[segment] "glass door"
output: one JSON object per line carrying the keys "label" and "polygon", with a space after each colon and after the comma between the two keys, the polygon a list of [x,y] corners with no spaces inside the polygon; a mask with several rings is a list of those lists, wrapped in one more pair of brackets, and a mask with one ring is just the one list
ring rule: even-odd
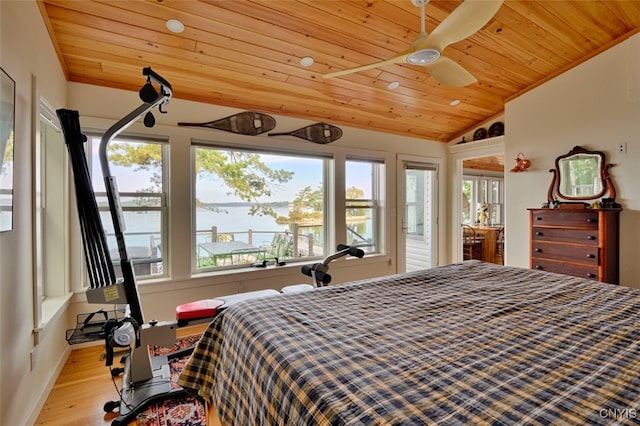
{"label": "glass door", "polygon": [[438,168],[436,164],[407,161],[402,161],[402,168],[403,174],[402,181],[403,187],[399,195],[399,201],[403,207],[403,212],[401,220],[401,229],[398,246],[399,264],[404,266],[406,272],[433,267],[437,264],[436,236],[437,232],[437,210],[436,205],[437,201],[437,176]]}

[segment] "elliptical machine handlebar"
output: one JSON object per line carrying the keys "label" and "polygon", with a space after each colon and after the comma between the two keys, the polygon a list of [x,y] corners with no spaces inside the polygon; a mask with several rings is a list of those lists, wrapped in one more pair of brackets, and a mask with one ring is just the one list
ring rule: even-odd
{"label": "elliptical machine handlebar", "polygon": [[337,247],[337,252],[325,257],[321,263],[315,263],[311,265],[306,265],[302,266],[301,270],[303,274],[312,277],[314,287],[320,287],[328,285],[331,281],[331,275],[327,274],[328,268],[328,264],[335,259],[349,255],[360,258],[364,257],[364,251],[354,246],[339,244]]}
{"label": "elliptical machine handlebar", "polygon": [[313,282],[315,287],[326,285],[330,283],[332,278],[326,271],[328,268],[321,263],[317,263],[312,265],[303,265],[301,269],[302,273],[313,278]]}
{"label": "elliptical machine handlebar", "polygon": [[342,251],[347,250],[349,255],[359,258],[363,258],[365,254],[365,252],[361,249],[360,249],[355,246],[351,246],[343,244],[338,244],[337,249],[338,251]]}

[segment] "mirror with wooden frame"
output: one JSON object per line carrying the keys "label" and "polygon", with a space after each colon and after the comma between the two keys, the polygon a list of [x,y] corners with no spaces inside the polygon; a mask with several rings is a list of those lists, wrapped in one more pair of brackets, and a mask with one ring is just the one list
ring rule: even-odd
{"label": "mirror with wooden frame", "polygon": [[555,163],[555,168],[550,170],[553,174],[547,197],[549,204],[559,199],[568,200],[572,202],[577,202],[597,199],[605,195],[609,190],[608,202],[614,203],[616,194],[608,170],[613,164],[606,164],[604,152],[598,151],[591,151],[576,145],[571,151],[556,158]]}

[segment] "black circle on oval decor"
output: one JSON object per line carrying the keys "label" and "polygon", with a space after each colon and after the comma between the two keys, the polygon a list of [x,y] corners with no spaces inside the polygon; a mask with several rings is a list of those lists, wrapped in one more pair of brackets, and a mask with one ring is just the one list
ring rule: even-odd
{"label": "black circle on oval decor", "polygon": [[476,130],[473,135],[473,139],[474,141],[477,140],[485,139],[487,136],[487,130],[484,128],[480,128]]}
{"label": "black circle on oval decor", "polygon": [[500,136],[504,134],[504,124],[501,122],[494,122],[489,128],[489,137],[493,137]]}

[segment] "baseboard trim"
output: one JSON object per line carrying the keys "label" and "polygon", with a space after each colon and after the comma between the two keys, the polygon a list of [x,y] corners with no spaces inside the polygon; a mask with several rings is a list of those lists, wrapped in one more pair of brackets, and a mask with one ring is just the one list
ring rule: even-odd
{"label": "baseboard trim", "polygon": [[31,425],[35,424],[49,396],[55,385],[55,384],[71,353],[71,347],[67,344],[65,350],[56,364],[55,368],[47,379],[45,384],[32,409],[27,411],[30,415],[23,424],[27,424]]}

